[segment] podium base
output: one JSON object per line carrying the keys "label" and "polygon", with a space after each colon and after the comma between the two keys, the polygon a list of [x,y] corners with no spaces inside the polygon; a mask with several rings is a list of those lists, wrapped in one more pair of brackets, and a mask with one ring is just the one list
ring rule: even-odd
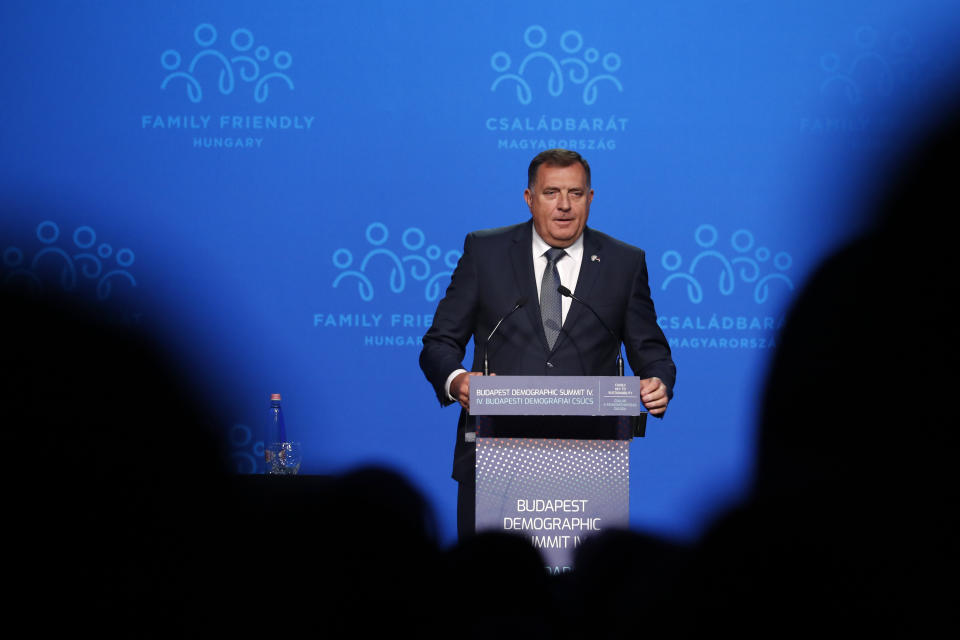
{"label": "podium base", "polygon": [[478,437],[476,455],[476,531],[493,530],[516,533],[528,538],[541,552],[548,570],[556,574],[571,570],[576,549],[586,538],[605,529],[629,527],[629,440],[510,438]]}

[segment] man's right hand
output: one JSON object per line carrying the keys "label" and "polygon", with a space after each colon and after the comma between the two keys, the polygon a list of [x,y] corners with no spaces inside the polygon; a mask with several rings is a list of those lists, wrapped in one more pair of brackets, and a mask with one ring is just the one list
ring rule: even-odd
{"label": "man's right hand", "polygon": [[454,378],[450,385],[450,395],[465,409],[469,412],[470,390],[470,376],[481,376],[483,372],[463,372]]}

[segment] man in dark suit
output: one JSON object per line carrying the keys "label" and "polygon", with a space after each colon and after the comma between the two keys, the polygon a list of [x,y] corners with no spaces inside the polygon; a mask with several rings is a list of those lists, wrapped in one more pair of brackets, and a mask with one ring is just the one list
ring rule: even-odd
{"label": "man in dark suit", "polygon": [[[458,529],[461,538],[472,533],[475,447],[468,418],[470,377],[481,373],[485,345],[492,373],[504,375],[617,375],[616,358],[622,340],[632,369],[641,379],[641,399],[651,415],[662,416],[672,395],[676,372],[667,341],[656,322],[643,250],[586,227],[592,195],[589,164],[575,151],[553,149],[540,153],[530,164],[524,196],[533,220],[510,227],[473,232],[466,237],[463,254],[423,342],[420,365],[443,406],[458,402],[462,407],[454,455],[453,477],[461,484],[458,500]],[[588,308],[556,291],[562,284],[601,315],[603,322],[619,337],[616,341]],[[472,373],[464,369],[461,362],[471,335],[475,346]],[[484,342],[500,318],[522,303],[522,307],[506,319],[488,346]],[[577,436],[569,431],[562,434],[540,433],[538,437]]]}

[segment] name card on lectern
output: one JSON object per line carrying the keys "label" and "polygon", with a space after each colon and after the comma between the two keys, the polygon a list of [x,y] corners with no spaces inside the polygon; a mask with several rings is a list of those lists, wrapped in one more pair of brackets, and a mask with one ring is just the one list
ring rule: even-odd
{"label": "name card on lectern", "polygon": [[635,377],[595,376],[476,376],[470,379],[470,414],[475,415],[553,415],[576,416],[630,416],[639,415],[645,411],[640,399],[640,379]]}

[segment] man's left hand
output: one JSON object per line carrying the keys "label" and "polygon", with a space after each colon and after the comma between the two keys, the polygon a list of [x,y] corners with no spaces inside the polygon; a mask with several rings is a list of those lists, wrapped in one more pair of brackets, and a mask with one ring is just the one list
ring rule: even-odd
{"label": "man's left hand", "polygon": [[640,380],[640,389],[641,399],[650,414],[656,416],[661,416],[665,413],[668,403],[667,386],[657,377],[654,377]]}

